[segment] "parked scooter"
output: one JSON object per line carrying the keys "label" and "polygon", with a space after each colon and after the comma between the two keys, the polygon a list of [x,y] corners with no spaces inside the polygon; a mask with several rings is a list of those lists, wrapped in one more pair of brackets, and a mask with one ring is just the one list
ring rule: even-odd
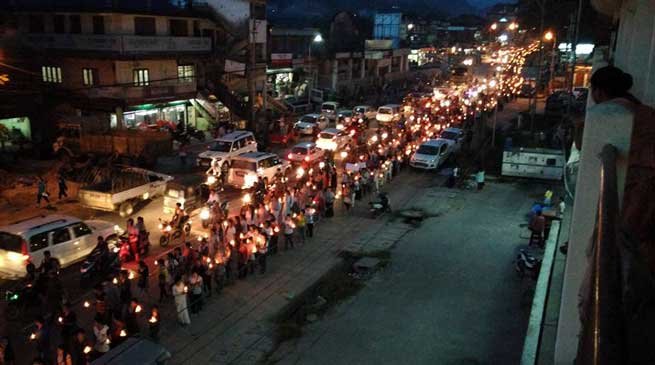
{"label": "parked scooter", "polygon": [[528,253],[525,249],[521,249],[516,259],[515,264],[515,268],[519,276],[522,278],[528,275],[532,278],[536,280],[539,274],[542,262],[542,260],[536,258]]}
{"label": "parked scooter", "polygon": [[391,212],[391,208],[389,199],[387,193],[381,192],[378,195],[379,201],[369,202],[370,210],[372,217],[374,218],[386,212]]}
{"label": "parked scooter", "polygon": [[181,237],[183,232],[188,235],[191,230],[191,225],[192,221],[190,220],[188,215],[184,215],[186,216],[181,217],[179,224],[175,227],[168,221],[160,219],[159,229],[161,230],[160,245],[161,247],[165,247],[173,240],[175,240]]}
{"label": "parked scooter", "polygon": [[206,137],[204,132],[199,130],[192,126],[187,124],[186,129],[186,135],[190,137],[196,139],[201,142],[204,142]]}

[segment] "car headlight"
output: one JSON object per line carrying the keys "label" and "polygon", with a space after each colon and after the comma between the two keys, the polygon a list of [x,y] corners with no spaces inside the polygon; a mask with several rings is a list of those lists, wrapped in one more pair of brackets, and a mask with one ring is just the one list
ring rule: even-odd
{"label": "car headlight", "polygon": [[258,179],[257,175],[250,174],[246,174],[244,178],[244,188],[248,188],[254,186]]}

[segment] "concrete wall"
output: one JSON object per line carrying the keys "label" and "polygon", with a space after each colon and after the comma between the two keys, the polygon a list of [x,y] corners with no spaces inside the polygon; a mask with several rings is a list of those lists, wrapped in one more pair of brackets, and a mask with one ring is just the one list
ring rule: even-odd
{"label": "concrete wall", "polygon": [[653,106],[655,105],[655,2],[648,0],[629,0],[624,2],[619,14],[620,18],[620,23],[616,44],[616,49],[614,53],[615,65],[627,72],[632,74],[634,81],[633,94],[639,98],[643,103]]}

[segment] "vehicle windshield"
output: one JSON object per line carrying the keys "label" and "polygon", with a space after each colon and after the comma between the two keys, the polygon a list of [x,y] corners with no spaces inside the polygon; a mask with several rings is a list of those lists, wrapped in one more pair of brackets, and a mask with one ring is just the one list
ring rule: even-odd
{"label": "vehicle windshield", "polygon": [[452,140],[456,140],[458,136],[458,134],[454,132],[449,131],[446,131],[442,132],[440,137],[444,139]]}
{"label": "vehicle windshield", "polygon": [[303,116],[302,118],[301,116],[300,122],[309,123],[314,123],[316,120],[316,118],[312,116]]}
{"label": "vehicle windshield", "polygon": [[291,151],[291,153],[296,154],[305,154],[307,153],[307,149],[303,147],[293,147]]}
{"label": "vehicle windshield", "polygon": [[383,114],[391,114],[391,109],[389,108],[380,108],[378,111],[378,113]]}
{"label": "vehicle windshield", "polygon": [[22,246],[22,237],[6,232],[0,232],[0,249],[8,251],[16,252],[20,253]]}
{"label": "vehicle windshield", "polygon": [[332,139],[336,136],[335,135],[325,132],[323,132],[319,134],[319,137],[322,139]]}
{"label": "vehicle windshield", "polygon": [[257,170],[256,163],[251,161],[241,160],[234,160],[232,163],[232,168],[238,169],[242,169],[246,170],[255,171]]}
{"label": "vehicle windshield", "polygon": [[439,150],[439,148],[434,146],[424,145],[420,145],[417,151],[418,154],[431,155],[437,155]]}
{"label": "vehicle windshield", "polygon": [[358,113],[363,113],[365,112],[365,108],[363,107],[357,107],[356,109],[355,107],[355,112]]}
{"label": "vehicle windshield", "polygon": [[335,110],[335,106],[331,104],[323,104],[322,109],[325,110],[331,110],[331,111]]}
{"label": "vehicle windshield", "polygon": [[210,151],[219,152],[229,152],[231,148],[231,142],[223,141],[215,141],[211,146],[209,149]]}

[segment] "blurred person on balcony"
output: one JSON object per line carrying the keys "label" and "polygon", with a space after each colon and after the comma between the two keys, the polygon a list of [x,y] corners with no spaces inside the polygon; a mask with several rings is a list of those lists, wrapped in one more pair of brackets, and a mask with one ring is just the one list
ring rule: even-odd
{"label": "blurred person on balcony", "polygon": [[629,92],[633,85],[632,76],[613,66],[607,66],[597,70],[591,77],[591,95],[595,103],[616,103],[633,112],[634,115],[630,149],[628,157],[628,168],[625,185],[620,222],[621,233],[630,241],[637,242],[636,246],[647,259],[651,272],[655,272],[655,227],[652,223],[655,216],[655,127],[653,123],[655,119],[655,109],[643,104]]}

